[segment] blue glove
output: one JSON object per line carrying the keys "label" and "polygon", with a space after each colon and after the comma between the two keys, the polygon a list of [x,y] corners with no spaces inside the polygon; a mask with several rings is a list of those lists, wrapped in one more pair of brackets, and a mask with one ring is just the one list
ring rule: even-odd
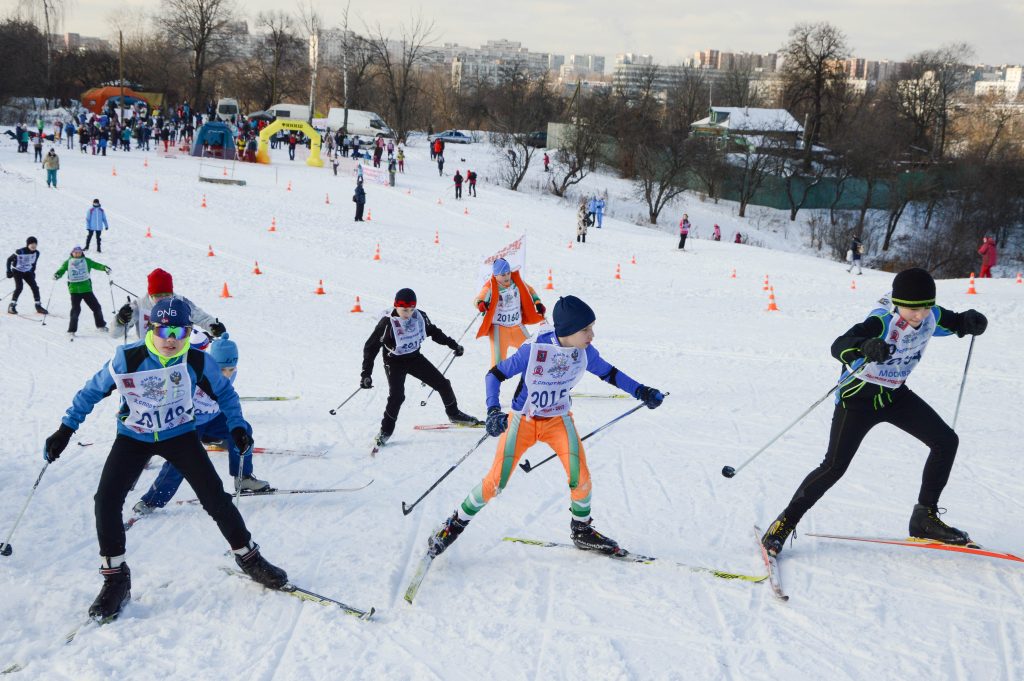
{"label": "blue glove", "polygon": [[645,404],[649,409],[654,409],[660,406],[664,399],[664,395],[656,389],[642,385],[635,390],[634,396]]}
{"label": "blue glove", "polygon": [[503,412],[499,407],[490,407],[488,411],[486,422],[486,430],[489,436],[498,437],[508,429],[508,415]]}

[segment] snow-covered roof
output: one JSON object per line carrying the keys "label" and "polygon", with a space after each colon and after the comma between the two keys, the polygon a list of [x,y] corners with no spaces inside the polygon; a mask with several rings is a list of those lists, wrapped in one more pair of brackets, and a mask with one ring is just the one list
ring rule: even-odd
{"label": "snow-covered roof", "polygon": [[746,130],[764,132],[802,132],[802,127],[796,119],[784,109],[749,108],[735,107],[712,107],[712,113],[717,122],[711,123],[712,116],[706,117],[692,124],[694,126],[714,126],[738,132]]}

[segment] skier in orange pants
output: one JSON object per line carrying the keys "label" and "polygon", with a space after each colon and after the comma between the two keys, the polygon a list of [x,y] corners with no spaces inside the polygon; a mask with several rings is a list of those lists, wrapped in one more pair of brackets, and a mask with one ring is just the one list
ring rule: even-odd
{"label": "skier in orange pants", "polygon": [[485,314],[476,338],[486,336],[490,339],[492,367],[505,359],[509,349],[518,348],[530,338],[525,328],[525,324],[535,324],[543,321],[546,309],[534,289],[523,281],[518,271],[512,272],[509,263],[503,258],[499,258],[492,264],[492,276],[480,291],[474,302],[480,312]]}

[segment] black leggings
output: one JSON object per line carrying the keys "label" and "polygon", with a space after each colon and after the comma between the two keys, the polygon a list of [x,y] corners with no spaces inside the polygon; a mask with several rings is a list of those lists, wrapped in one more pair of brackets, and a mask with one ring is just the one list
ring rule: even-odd
{"label": "black leggings", "polygon": [[101,556],[114,557],[124,555],[126,551],[122,512],[125,498],[152,456],[159,456],[171,463],[178,469],[195,492],[203,508],[216,522],[222,534],[234,550],[247,546],[251,537],[237,508],[233,504],[198,437],[194,431],[170,439],[156,442],[144,442],[119,434],[116,438],[104,465],[97,490],[94,497],[96,525]]}
{"label": "black leggings", "polygon": [[106,326],[100,304],[92,291],[82,293],[71,293],[71,304],[70,319],[68,331],[72,333],[76,332],[78,328],[78,322],[81,311],[81,305],[84,301],[92,312],[94,317],[95,327],[100,328]]}
{"label": "black leggings", "polygon": [[685,243],[687,239],[687,235],[685,234],[681,234],[680,237],[679,246],[678,244],[678,249],[684,249],[685,247]]}
{"label": "black leggings", "polygon": [[23,289],[24,284],[27,284],[32,291],[34,296],[34,300],[36,304],[41,304],[40,292],[36,281],[34,272],[22,272],[15,270],[14,273],[15,287],[11,301],[16,303]]}
{"label": "black leggings", "polygon": [[827,454],[821,464],[804,479],[784,512],[787,519],[794,524],[844,475],[865,436],[876,424],[888,423],[909,434],[928,446],[931,450],[924,466],[918,503],[935,507],[948,480],[958,447],[959,438],[928,404],[904,385],[893,393],[893,403],[879,410],[865,409],[848,409],[836,404],[833,417]]}
{"label": "black leggings", "polygon": [[457,401],[450,381],[423,355],[418,352],[406,358],[394,359],[384,364],[389,386],[389,394],[381,426],[382,432],[389,435],[393,433],[399,412],[405,399],[405,376],[410,375],[424,382],[438,393],[448,414],[457,412]]}
{"label": "black leggings", "polygon": [[101,248],[101,238],[102,230],[87,230],[87,237],[85,247],[86,250],[90,247],[90,243],[94,234],[95,234],[97,251],[100,252]]}

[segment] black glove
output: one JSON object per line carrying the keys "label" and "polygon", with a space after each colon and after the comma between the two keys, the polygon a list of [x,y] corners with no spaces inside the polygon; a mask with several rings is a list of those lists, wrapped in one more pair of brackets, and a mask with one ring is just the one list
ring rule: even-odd
{"label": "black glove", "polygon": [[535,307],[538,314],[543,315],[541,316],[545,315],[546,311],[546,307],[540,302],[538,302]]}
{"label": "black glove", "polygon": [[645,404],[649,409],[654,409],[661,405],[664,399],[664,395],[658,390],[647,386],[641,385],[636,390],[634,396]]}
{"label": "black glove", "polygon": [[130,304],[124,304],[118,311],[116,315],[116,320],[122,325],[126,325],[130,322],[132,315],[132,308]]}
{"label": "black glove", "polygon": [[464,355],[464,347],[460,345],[456,344],[454,348],[452,348],[455,357],[460,357]]}
{"label": "black glove", "polygon": [[870,362],[882,362],[886,361],[891,357],[892,351],[892,347],[880,338],[869,338],[860,344],[859,348],[864,357]]}
{"label": "black glove", "polygon": [[12,271],[8,270],[6,273],[7,278],[13,278],[14,275]]}
{"label": "black glove", "polygon": [[506,431],[508,426],[508,415],[502,412],[501,407],[492,407],[488,409],[486,424],[486,430],[489,436],[497,437]]}
{"label": "black glove", "polygon": [[57,460],[68,445],[71,437],[75,431],[66,425],[62,423],[58,429],[49,437],[45,441],[43,454],[44,460],[51,463]]}
{"label": "black glove", "polygon": [[216,319],[214,323],[210,324],[208,329],[215,338],[219,338],[222,334],[226,332],[226,328],[224,324],[218,321],[220,319]]}
{"label": "black glove", "polygon": [[360,388],[365,389],[372,389],[373,385],[371,376],[362,376],[360,382]]}
{"label": "black glove", "polygon": [[960,337],[967,335],[981,335],[987,328],[987,318],[981,313],[973,309],[961,313],[961,330],[956,334]]}
{"label": "black glove", "polygon": [[240,454],[243,455],[247,454],[249,449],[253,446],[253,441],[246,429],[242,427],[237,427],[231,430],[231,437]]}

